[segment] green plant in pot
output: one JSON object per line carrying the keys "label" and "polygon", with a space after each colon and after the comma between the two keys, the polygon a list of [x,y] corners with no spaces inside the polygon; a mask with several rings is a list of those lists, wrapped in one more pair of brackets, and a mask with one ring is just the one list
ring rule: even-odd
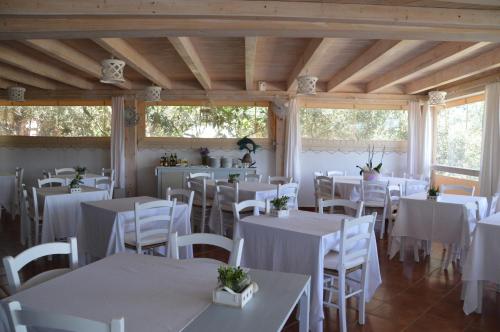
{"label": "green plant in pot", "polygon": [[437,187],[431,186],[428,191],[427,196],[427,198],[433,200],[437,200],[437,198],[439,195],[439,191]]}
{"label": "green plant in pot", "polygon": [[217,303],[241,308],[252,299],[254,293],[258,291],[258,287],[256,283],[252,282],[250,277],[247,272],[240,267],[224,266],[220,266],[218,269],[218,286],[213,292],[213,301]]}
{"label": "green plant in pot", "polygon": [[238,173],[234,174],[229,174],[228,177],[228,182],[230,183],[234,183],[238,182],[240,174],[236,174]]}
{"label": "green plant in pot", "polygon": [[230,289],[236,293],[241,293],[251,282],[251,280],[247,273],[240,267],[222,266],[218,268],[218,279],[219,287],[226,287]]}
{"label": "green plant in pot", "polygon": [[75,169],[76,173],[79,174],[85,174],[87,169],[87,167],[83,166],[76,166]]}
{"label": "green plant in pot", "polygon": [[72,179],[69,185],[70,191],[70,193],[74,193],[81,192],[81,188],[80,185],[83,184],[82,180],[82,176],[81,174],[77,172],[74,179]]}
{"label": "green plant in pot", "polygon": [[288,217],[289,213],[288,205],[289,197],[285,195],[284,196],[278,197],[271,200],[272,208],[272,214],[277,217],[282,218]]}

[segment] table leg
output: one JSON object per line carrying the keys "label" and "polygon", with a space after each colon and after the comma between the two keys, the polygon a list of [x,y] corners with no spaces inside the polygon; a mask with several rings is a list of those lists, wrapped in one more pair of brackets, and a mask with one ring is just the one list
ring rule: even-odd
{"label": "table leg", "polygon": [[305,332],[309,331],[309,323],[310,301],[310,282],[308,282],[300,298],[299,303],[299,331],[301,332]]}

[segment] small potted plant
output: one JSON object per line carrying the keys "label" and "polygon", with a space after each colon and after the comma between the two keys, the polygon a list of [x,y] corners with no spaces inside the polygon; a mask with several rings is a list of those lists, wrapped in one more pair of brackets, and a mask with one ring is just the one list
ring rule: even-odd
{"label": "small potted plant", "polygon": [[428,191],[427,195],[427,199],[432,200],[437,200],[437,199],[439,195],[439,191],[437,187],[435,187],[431,186]]}
{"label": "small potted plant", "polygon": [[201,157],[201,161],[202,165],[207,166],[209,165],[209,154],[210,152],[208,148],[206,147],[201,147],[199,150]]}
{"label": "small potted plant", "polygon": [[218,268],[218,286],[213,292],[213,302],[230,306],[242,308],[253,297],[253,293],[257,292],[258,288],[257,284],[252,282],[247,272],[240,267],[222,266]]}
{"label": "small potted plant", "polygon": [[231,183],[237,183],[239,179],[240,174],[236,173],[234,174],[229,174],[228,177],[228,182]]}
{"label": "small potted plant", "polygon": [[358,165],[356,167],[360,169],[360,170],[359,174],[363,176],[363,180],[366,181],[374,181],[378,180],[381,171],[383,158],[385,153],[385,146],[384,146],[380,162],[375,166],[374,166],[373,162],[374,154],[374,150],[375,146],[370,146],[369,144],[368,151],[368,161],[365,166],[362,167]]}
{"label": "small potted plant", "polygon": [[81,174],[77,172],[74,179],[73,178],[69,185],[70,193],[72,194],[81,192],[81,189],[80,184],[82,184],[82,178]]}
{"label": "small potted plant", "polygon": [[76,166],[75,169],[76,173],[82,175],[82,176],[86,174],[87,167],[83,166]]}
{"label": "small potted plant", "polygon": [[285,218],[289,216],[288,202],[289,198],[288,196],[284,195],[285,196],[278,197],[271,200],[272,208],[273,206],[271,213],[273,216],[277,216],[279,218]]}

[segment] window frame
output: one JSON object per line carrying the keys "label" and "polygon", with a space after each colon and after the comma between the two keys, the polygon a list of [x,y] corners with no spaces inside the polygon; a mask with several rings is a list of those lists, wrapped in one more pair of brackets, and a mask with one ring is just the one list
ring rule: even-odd
{"label": "window frame", "polygon": [[[138,148],[143,149],[152,149],[170,147],[175,146],[176,149],[196,149],[202,146],[210,148],[223,149],[221,150],[234,149],[239,138],[200,138],[178,137],[146,137],[146,110],[147,106],[207,106],[207,100],[167,100],[158,102],[138,102],[137,106],[140,114],[140,118],[138,126]],[[216,101],[211,101],[210,105],[219,106],[259,106],[268,108],[268,117],[267,121],[268,133],[268,138],[252,138],[256,143],[265,149],[272,149],[275,136],[275,119],[274,114],[271,109],[271,103],[268,101],[236,101],[218,100]]]}
{"label": "window frame", "polygon": [[[5,135],[0,135],[0,147],[13,148],[101,148],[99,149],[109,148],[111,142],[110,137],[94,137],[90,136],[74,137],[50,136],[27,136]],[[111,99],[57,99],[49,100],[42,99],[38,100],[31,100],[22,102],[4,101],[0,101],[0,106],[112,106]]]}

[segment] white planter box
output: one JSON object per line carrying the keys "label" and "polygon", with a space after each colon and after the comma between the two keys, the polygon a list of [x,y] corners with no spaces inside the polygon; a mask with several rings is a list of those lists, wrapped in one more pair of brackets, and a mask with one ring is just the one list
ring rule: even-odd
{"label": "white planter box", "polygon": [[427,195],[427,199],[429,200],[440,201],[439,192],[437,196],[431,196]]}
{"label": "white planter box", "polygon": [[216,288],[213,292],[213,303],[215,303],[235,307],[242,308],[250,301],[253,296],[254,292],[257,292],[258,288],[256,283],[252,282],[240,293],[236,293],[230,289],[226,287],[220,287]]}
{"label": "white planter box", "polygon": [[275,209],[271,210],[271,215],[280,218],[285,218],[289,217],[289,210],[273,210]]}
{"label": "white planter box", "polygon": [[77,188],[70,188],[70,194],[79,193],[81,192],[81,188],[79,187]]}

